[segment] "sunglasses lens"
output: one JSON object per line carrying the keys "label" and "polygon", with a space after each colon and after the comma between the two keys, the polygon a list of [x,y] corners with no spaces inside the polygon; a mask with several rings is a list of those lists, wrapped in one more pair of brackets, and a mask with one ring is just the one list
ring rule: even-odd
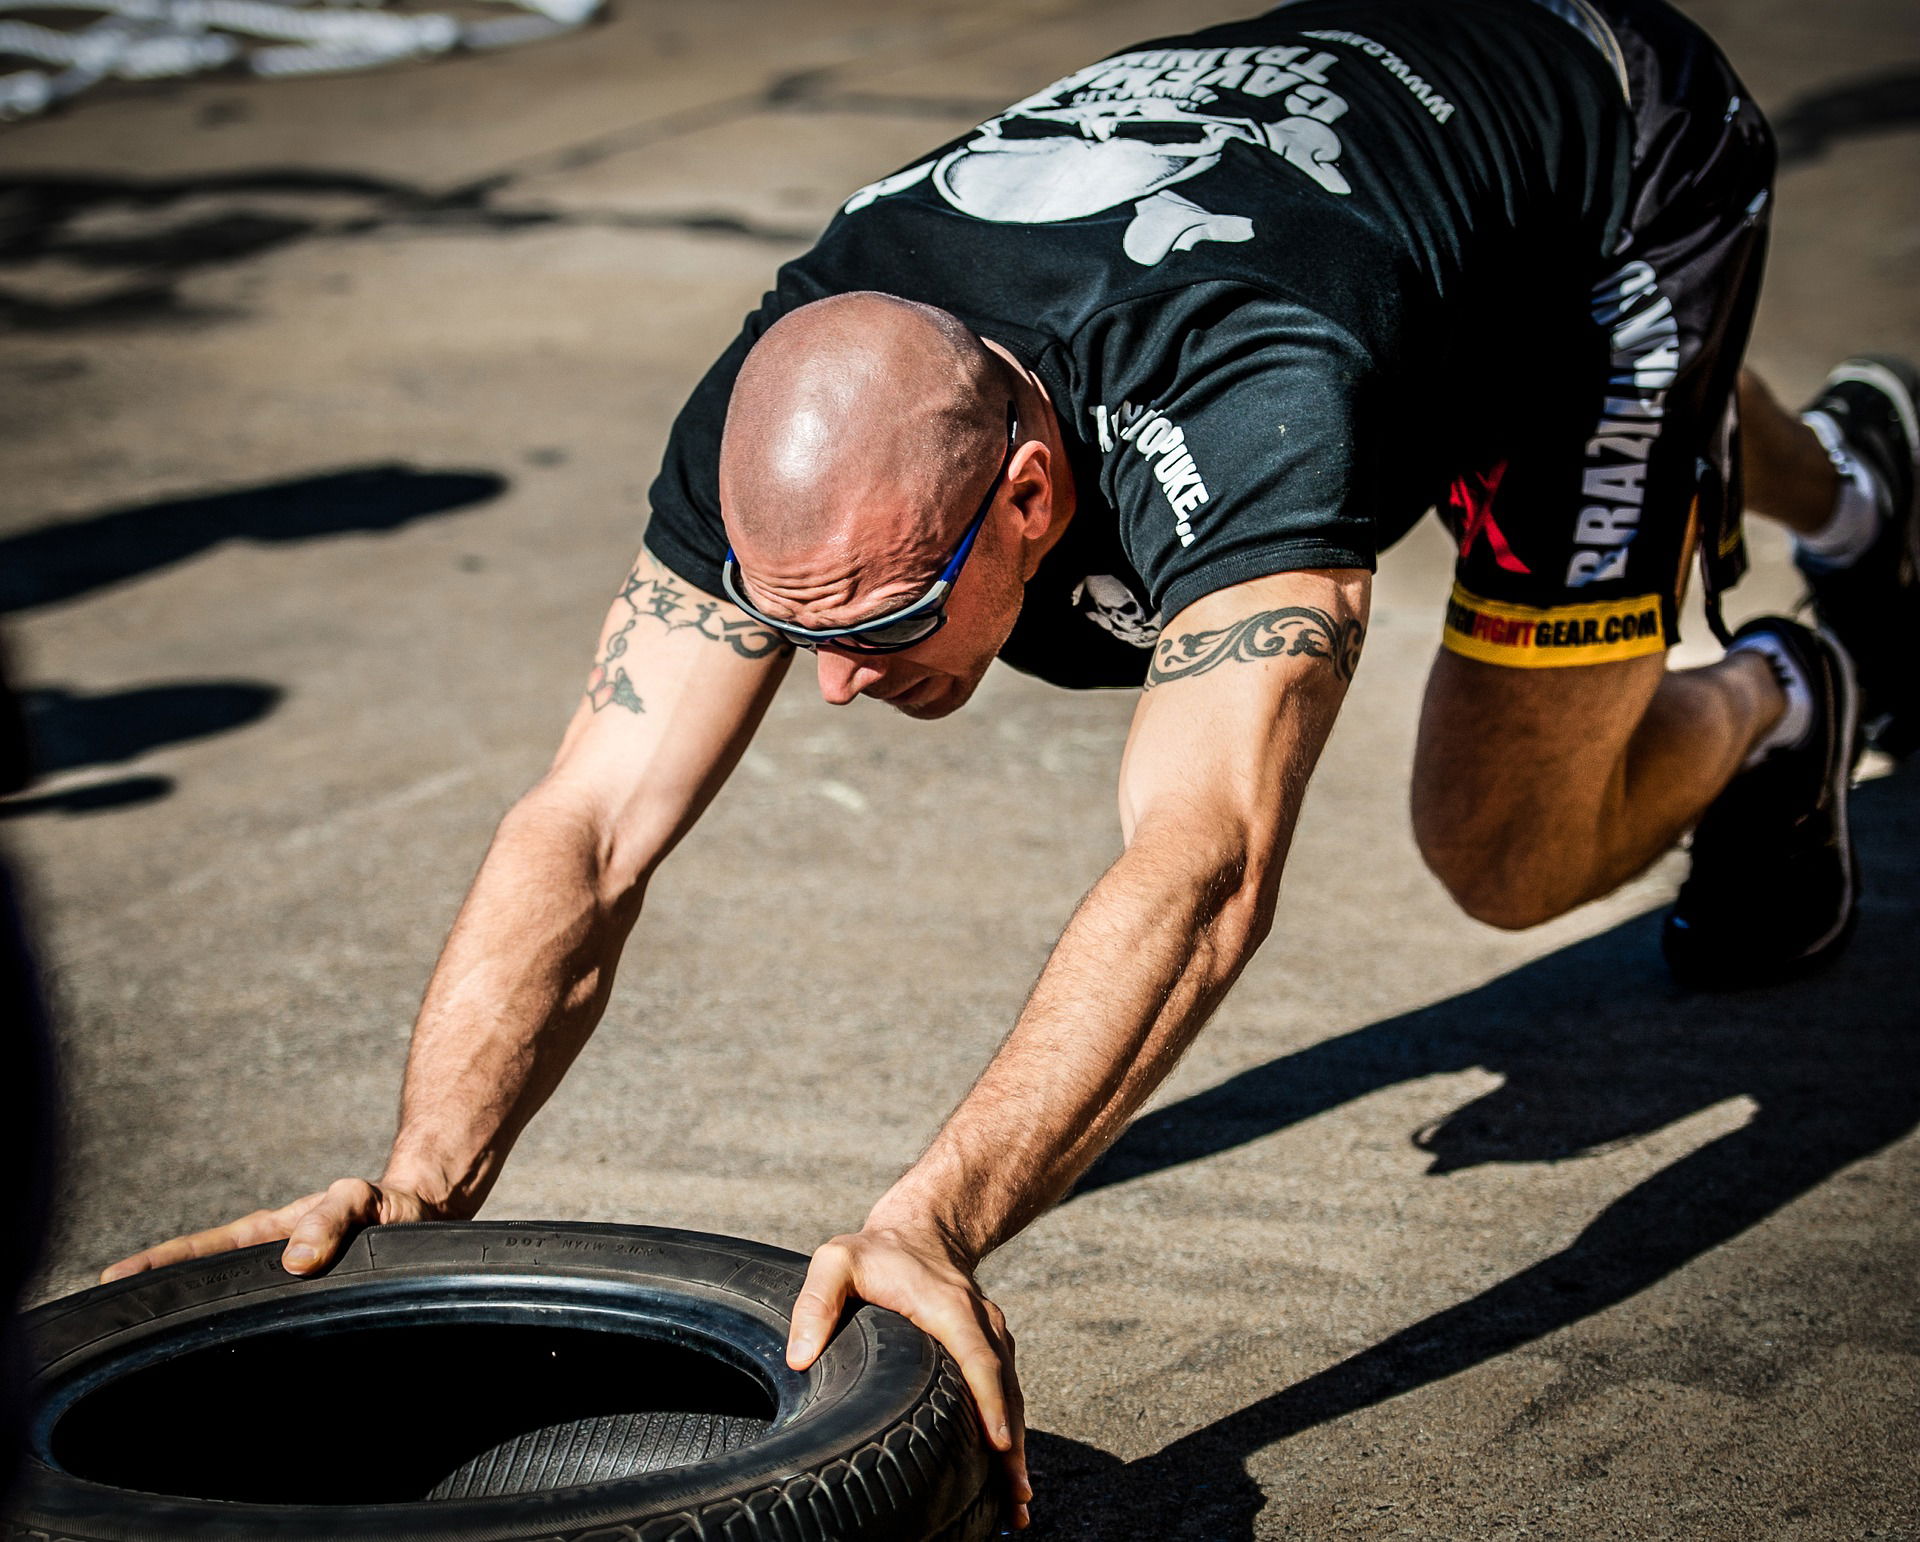
{"label": "sunglasses lens", "polygon": [[944,621],[944,614],[937,610],[906,619],[896,624],[861,632],[844,640],[851,647],[868,651],[899,651],[921,642],[940,629]]}
{"label": "sunglasses lens", "polygon": [[916,645],[940,630],[945,618],[937,612],[930,615],[912,618],[899,624],[849,636],[820,636],[775,625],[769,620],[763,622],[789,644],[808,651],[814,651],[823,646],[848,652],[887,653],[902,651]]}

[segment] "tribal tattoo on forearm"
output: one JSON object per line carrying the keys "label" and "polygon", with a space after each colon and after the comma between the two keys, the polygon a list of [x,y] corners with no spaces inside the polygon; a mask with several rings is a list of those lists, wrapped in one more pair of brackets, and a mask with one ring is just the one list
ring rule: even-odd
{"label": "tribal tattoo on forearm", "polygon": [[1351,680],[1358,662],[1366,629],[1353,619],[1339,619],[1317,607],[1286,606],[1250,616],[1223,628],[1161,637],[1149,667],[1146,688],[1205,673],[1225,663],[1250,662],[1282,656],[1302,656],[1326,660],[1340,680]]}
{"label": "tribal tattoo on forearm", "polygon": [[637,564],[627,577],[617,598],[631,610],[630,618],[609,638],[603,653],[592,670],[585,695],[594,713],[612,705],[639,715],[645,706],[620,660],[627,653],[631,635],[644,619],[658,622],[669,632],[692,629],[704,638],[730,646],[740,657],[754,661],[790,649],[790,644],[752,619],[725,620],[720,602],[693,598],[662,571],[656,574]]}

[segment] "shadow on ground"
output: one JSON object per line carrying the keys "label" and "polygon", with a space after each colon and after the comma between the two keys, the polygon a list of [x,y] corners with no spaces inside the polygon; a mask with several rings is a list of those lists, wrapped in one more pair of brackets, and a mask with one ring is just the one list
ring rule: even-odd
{"label": "shadow on ground", "polygon": [[[88,767],[123,763],[157,748],[227,732],[258,721],[274,709],[284,693],[277,687],[248,681],[209,681],[145,687],[89,695],[58,687],[29,689],[18,694],[31,773],[43,778]],[[166,796],[176,785],[170,776],[138,774],[51,791],[34,791],[0,799],[0,821],[44,813],[83,814],[142,805]]]}
{"label": "shadow on ground", "polygon": [[350,172],[262,166],[237,172],[170,178],[22,174],[0,180],[0,272],[18,273],[20,283],[0,286],[0,326],[23,332],[110,330],[149,324],[199,324],[241,318],[244,310],[191,303],[180,295],[181,281],[203,270],[241,263],[309,238],[351,239],[396,233],[504,236],[555,227],[678,232],[753,242],[782,249],[807,243],[814,232],[806,226],[767,225],[724,210],[646,211],[502,207],[492,200],[515,180],[508,174],[443,191]]}
{"label": "shadow on ground", "polygon": [[[1565,1250],[1294,1385],[1284,1387],[1134,1463],[1042,1431],[1033,1436],[1037,1537],[1249,1539],[1265,1497],[1244,1469],[1247,1457],[1287,1437],[1468,1370],[1632,1297],[1920,1125],[1920,1087],[1911,1071],[1920,1010],[1913,987],[1913,941],[1920,916],[1920,776],[1910,772],[1857,790],[1854,827],[1867,869],[1862,921],[1851,949],[1828,975],[1777,989],[1720,995],[1681,995],[1667,982],[1657,952],[1657,917],[1643,916],[1463,995],[1328,1041],[1247,1072],[1141,1119],[1084,1179],[1074,1199],[1253,1141],[1396,1082],[1477,1067],[1504,1077],[1500,1088],[1411,1138],[1434,1156],[1430,1177],[1483,1163],[1564,1160],[1649,1133],[1730,1099],[1749,1098],[1757,1109],[1749,1123],[1702,1146],[1612,1202]],[[1571,1365],[1560,1402],[1643,1374],[1749,1396],[1794,1373],[1781,1343],[1761,1352],[1742,1342],[1690,1343],[1667,1336],[1646,1348],[1644,1362]]]}
{"label": "shadow on ground", "polygon": [[[489,471],[423,471],[403,465],[379,465],[293,479],[229,491],[110,510],[0,536],[0,616],[57,604],[179,564],[227,542],[289,543],[343,534],[387,531],[489,501],[508,489],[508,479]],[[238,680],[184,682],[89,694],[59,686],[21,691],[15,720],[0,726],[8,734],[25,734],[31,771],[40,777],[131,760],[152,749],[230,731],[256,722],[275,709],[283,693],[272,684]],[[114,780],[0,798],[0,821],[47,813],[84,814],[149,804],[173,791],[171,777],[131,774]]]}
{"label": "shadow on ground", "polygon": [[403,465],[386,465],[327,473],[230,491],[151,503],[69,519],[0,537],[0,615],[71,600],[91,591],[169,567],[228,541],[289,542],[347,533],[385,531],[489,501],[508,489],[507,479],[493,472],[419,470]]}
{"label": "shadow on ground", "polygon": [[1907,68],[1841,81],[1798,97],[1773,121],[1780,163],[1784,166],[1817,160],[1839,139],[1920,127],[1920,71]]}
{"label": "shadow on ground", "polygon": [[51,813],[73,816],[140,806],[159,800],[172,792],[176,784],[171,777],[141,774],[51,792],[0,799],[0,821]]}
{"label": "shadow on ground", "polygon": [[45,776],[89,766],[123,763],[156,748],[226,732],[259,720],[275,708],[283,693],[276,687],[247,681],[211,681],[142,687],[89,695],[58,687],[29,689],[20,693],[32,763],[37,774]]}

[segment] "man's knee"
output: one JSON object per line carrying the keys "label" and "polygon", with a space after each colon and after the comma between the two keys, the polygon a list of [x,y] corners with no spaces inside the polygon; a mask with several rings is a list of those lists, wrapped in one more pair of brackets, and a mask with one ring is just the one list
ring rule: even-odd
{"label": "man's knee", "polygon": [[1489,925],[1517,931],[1555,918],[1602,892],[1607,871],[1604,831],[1622,785],[1626,748],[1658,685],[1665,662],[1658,655],[1570,670],[1515,670],[1484,664],[1442,651],[1430,677],[1412,783],[1413,830],[1425,862],[1466,912]]}
{"label": "man's knee", "polygon": [[1478,921],[1505,930],[1525,930],[1564,914],[1578,903],[1577,892],[1567,881],[1567,874],[1535,855],[1533,844],[1519,831],[1489,831],[1474,837],[1456,826],[1434,825],[1432,813],[1423,819],[1416,802],[1415,835],[1423,859],[1461,909]]}

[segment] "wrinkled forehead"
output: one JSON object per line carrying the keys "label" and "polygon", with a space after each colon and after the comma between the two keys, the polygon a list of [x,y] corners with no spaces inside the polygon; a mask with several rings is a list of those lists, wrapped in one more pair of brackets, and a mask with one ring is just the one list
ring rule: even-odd
{"label": "wrinkled forehead", "polygon": [[917,501],[893,489],[783,511],[785,520],[773,518],[776,511],[728,505],[723,492],[722,518],[740,573],[748,580],[753,594],[832,592],[855,604],[865,596],[890,595],[903,588],[924,589],[943,558],[942,535],[944,521],[938,510],[930,513]]}

